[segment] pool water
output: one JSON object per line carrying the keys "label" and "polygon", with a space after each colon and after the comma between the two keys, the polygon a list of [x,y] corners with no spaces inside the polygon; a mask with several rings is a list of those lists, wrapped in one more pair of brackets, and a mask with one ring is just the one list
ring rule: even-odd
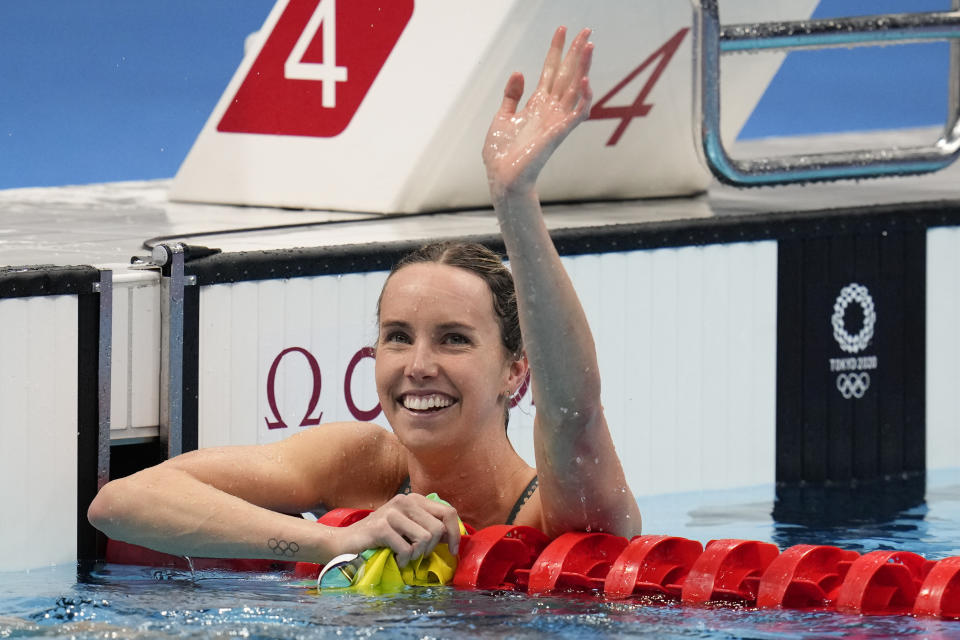
{"label": "pool water", "polygon": [[[376,597],[347,594],[313,594],[283,574],[242,574],[220,571],[187,571],[103,564],[86,568],[58,567],[22,573],[0,573],[0,638],[207,638],[211,637],[300,638],[386,637],[393,638],[582,638],[591,636],[658,638],[960,638],[960,622],[902,616],[859,616],[825,612],[750,609],[742,606],[690,607],[667,601],[646,600],[608,601],[589,595],[532,596],[508,592],[456,590],[451,588],[411,589],[398,594]],[[960,553],[960,474],[954,472],[928,475],[925,490],[907,482],[855,491],[773,496],[773,488],[640,499],[648,532],[676,534],[705,542],[716,537],[773,541],[783,548],[800,543],[831,544],[863,552],[879,549],[910,550],[935,560]]]}

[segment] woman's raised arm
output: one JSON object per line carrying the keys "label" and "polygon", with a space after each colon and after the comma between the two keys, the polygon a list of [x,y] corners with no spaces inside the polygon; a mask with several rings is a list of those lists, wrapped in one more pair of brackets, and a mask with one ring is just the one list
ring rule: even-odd
{"label": "woman's raised arm", "polygon": [[626,536],[639,535],[641,524],[637,501],[628,487],[608,430],[601,403],[600,382],[595,346],[583,309],[548,233],[536,189],[536,180],[546,161],[572,129],[588,117],[592,96],[588,76],[593,50],[589,30],[580,31],[564,56],[565,28],[556,30],[536,89],[522,109],[518,108],[524,85],[522,74],[514,73],[507,82],[502,103],[487,134],[483,154],[491,194],[516,283],[521,326],[531,369],[536,410],[534,440],[544,527],[549,536],[572,530],[606,531]]}

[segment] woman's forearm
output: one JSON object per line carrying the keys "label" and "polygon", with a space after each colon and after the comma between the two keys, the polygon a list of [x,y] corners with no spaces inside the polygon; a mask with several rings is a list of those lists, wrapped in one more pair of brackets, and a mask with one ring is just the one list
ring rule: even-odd
{"label": "woman's forearm", "polygon": [[110,537],[171,554],[200,557],[256,558],[324,562],[339,553],[337,532],[331,528],[259,507],[198,480],[182,469],[162,465],[113,482],[103,488],[89,508],[88,516],[92,524]]}
{"label": "woman's forearm", "polygon": [[577,295],[546,228],[536,191],[498,194],[494,202],[516,285],[519,304],[520,323],[533,374],[532,379],[538,412],[546,411],[549,424],[583,424],[592,420],[600,409],[600,379],[594,342],[587,320]]}

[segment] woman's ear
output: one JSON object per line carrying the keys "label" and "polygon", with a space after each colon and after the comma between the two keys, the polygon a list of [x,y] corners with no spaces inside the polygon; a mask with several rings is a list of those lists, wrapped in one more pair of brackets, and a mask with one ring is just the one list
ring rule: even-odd
{"label": "woman's ear", "polygon": [[512,398],[521,394],[527,389],[525,388],[529,383],[529,363],[525,352],[522,352],[520,357],[516,358],[511,361],[509,366],[508,389],[507,397]]}

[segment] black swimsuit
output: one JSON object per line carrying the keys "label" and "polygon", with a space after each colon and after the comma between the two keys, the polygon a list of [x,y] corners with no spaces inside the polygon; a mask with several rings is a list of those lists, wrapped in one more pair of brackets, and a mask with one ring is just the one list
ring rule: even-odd
{"label": "black swimsuit", "polygon": [[[536,490],[538,486],[538,476],[535,475],[515,503],[509,515],[505,524],[512,525],[522,506],[526,503]],[[396,494],[407,494],[411,493],[410,486],[410,479],[408,475],[398,489]]]}

